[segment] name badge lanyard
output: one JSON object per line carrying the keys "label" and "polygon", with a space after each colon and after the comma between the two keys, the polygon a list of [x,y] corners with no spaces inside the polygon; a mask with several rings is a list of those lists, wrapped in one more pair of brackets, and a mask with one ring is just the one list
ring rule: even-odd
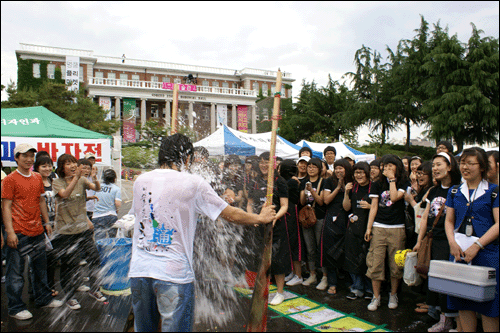
{"label": "name badge lanyard", "polygon": [[467,237],[471,237],[473,233],[473,229],[472,220],[474,217],[472,216],[468,216],[469,208],[470,210],[472,209],[472,205],[475,200],[475,199],[477,192],[477,188],[476,188],[473,193],[473,197],[471,201],[467,203],[467,207],[468,207],[466,212],[465,219],[466,222],[465,233]]}

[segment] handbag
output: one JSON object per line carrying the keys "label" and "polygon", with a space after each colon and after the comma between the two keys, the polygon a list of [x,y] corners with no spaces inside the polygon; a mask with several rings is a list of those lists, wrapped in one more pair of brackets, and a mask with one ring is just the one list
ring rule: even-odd
{"label": "handbag", "polygon": [[[299,223],[305,228],[309,228],[315,225],[317,221],[317,220],[314,208],[316,203],[315,201],[311,207],[311,205],[307,205],[300,209],[298,217],[299,221]],[[320,189],[322,178],[321,178],[318,184],[318,189]]]}
{"label": "handbag", "polygon": [[443,202],[438,214],[435,219],[432,228],[425,235],[421,242],[421,246],[417,252],[417,265],[416,269],[422,278],[426,279],[428,274],[431,257],[432,240],[433,236],[433,230],[437,224],[444,210],[445,202]]}
{"label": "handbag", "polygon": [[422,279],[420,275],[416,270],[416,266],[418,261],[416,252],[410,252],[406,254],[406,255],[403,278],[404,282],[409,286],[417,286],[421,284],[422,283]]}

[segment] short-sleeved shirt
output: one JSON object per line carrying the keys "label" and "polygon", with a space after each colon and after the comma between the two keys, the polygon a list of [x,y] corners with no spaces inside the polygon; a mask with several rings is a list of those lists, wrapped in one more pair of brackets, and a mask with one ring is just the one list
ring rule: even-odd
{"label": "short-sleeved shirt", "polygon": [[53,189],[56,196],[56,208],[55,231],[61,234],[78,234],[88,230],[86,207],[86,195],[85,191],[88,187],[89,183],[85,178],[81,177],[78,181],[69,197],[63,199],[58,194],[62,189],[66,189],[68,185],[63,177],[53,180]]}
{"label": "short-sleeved shirt", "polygon": [[[373,226],[386,228],[397,227],[404,227],[405,219],[405,215],[404,211],[405,207],[405,200],[401,199],[393,203],[390,198],[390,183],[383,187],[382,181],[388,181],[383,179],[373,183],[370,193],[370,198],[378,198],[378,207]],[[397,182],[397,191],[405,193],[408,186],[409,186],[409,182]]]}
{"label": "short-sleeved shirt", "polygon": [[94,208],[93,219],[99,217],[110,215],[117,215],[116,212],[115,200],[121,201],[121,191],[119,187],[114,184],[110,183],[111,184],[101,184],[100,191],[96,192],[98,200]]}
{"label": "short-sleeved shirt", "polygon": [[41,217],[40,202],[40,198],[44,193],[44,187],[41,175],[32,171],[28,177],[16,170],[3,179],[2,184],[2,199],[12,200],[12,222],[15,233],[19,233],[31,237],[37,236],[44,232]]}
{"label": "short-sleeved shirt", "polygon": [[357,216],[358,216],[358,220],[364,220],[367,222],[370,209],[365,209],[361,207],[361,200],[371,203],[371,199],[369,197],[370,190],[373,183],[368,183],[370,184],[363,186],[358,185],[360,184],[355,183],[350,193],[351,207],[352,213]]}
{"label": "short-sleeved shirt", "polygon": [[[492,193],[498,185],[483,180],[479,185],[476,193],[472,192],[472,196],[468,191],[466,183],[461,184],[456,194],[453,196],[450,189],[445,206],[455,209],[455,230],[458,230],[462,222],[466,216],[473,216],[472,222],[474,233],[477,237],[482,237],[490,228],[494,223],[492,210],[499,207],[499,201],[498,194],[492,201]],[[471,205],[467,206],[468,202]]]}
{"label": "short-sleeved shirt", "polygon": [[[436,217],[439,213],[440,209],[447,199],[449,187],[445,187],[441,186],[436,186],[430,189],[426,201],[429,206],[429,212],[427,220],[427,231],[431,230],[434,223]],[[446,205],[433,231],[433,238],[438,239],[445,239],[447,238],[445,230]]]}
{"label": "short-sleeved shirt", "polygon": [[[317,202],[314,206],[315,213],[317,219],[324,219],[326,214],[326,206],[324,205],[319,205]],[[318,195],[321,195],[321,192],[324,190],[325,186],[325,180],[324,178],[321,182],[320,187],[318,190],[318,185],[321,179],[319,176],[318,178],[315,182],[311,182],[311,185],[314,190],[316,190]],[[310,180],[307,178],[300,182],[301,183],[300,187],[300,191],[305,191],[305,187],[306,183]],[[309,204],[312,206],[315,200],[310,197],[309,200],[306,196],[306,205]]]}
{"label": "short-sleeved shirt", "polygon": [[[344,191],[339,191],[335,197],[333,199],[327,206],[326,204],[326,212],[327,212],[329,216],[337,216],[343,209],[343,207]],[[332,193],[335,189],[336,185],[333,178],[330,177],[324,180],[325,183],[324,190],[328,194]]]}
{"label": "short-sleeved shirt", "polygon": [[45,201],[46,201],[49,220],[50,222],[54,222],[55,221],[56,209],[56,201],[55,194],[53,190],[52,185],[46,186],[44,184],[44,192],[43,196],[45,197]]}
{"label": "short-sleeved shirt", "polygon": [[140,175],[136,180],[133,189],[133,208],[135,216],[132,256],[130,266],[129,277],[146,277],[179,284],[191,283],[195,279],[193,267],[193,252],[195,232],[199,214],[205,215],[215,221],[228,204],[217,195],[210,185],[200,176],[168,169],[157,169]]}
{"label": "short-sleeved shirt", "polygon": [[[254,213],[259,214],[267,198],[267,176],[256,177],[253,184],[249,190],[249,198],[253,200],[253,205]],[[286,182],[282,176],[275,177],[273,192],[273,204],[277,213],[281,206],[280,202],[280,198],[288,198],[288,187]]]}

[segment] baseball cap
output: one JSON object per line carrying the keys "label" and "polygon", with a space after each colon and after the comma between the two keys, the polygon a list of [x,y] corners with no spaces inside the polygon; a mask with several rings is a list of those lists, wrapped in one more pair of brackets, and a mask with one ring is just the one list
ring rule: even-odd
{"label": "baseball cap", "polygon": [[95,154],[94,154],[90,152],[85,154],[85,159],[94,158],[94,159],[96,158]]}
{"label": "baseball cap", "polygon": [[301,160],[302,161],[309,162],[310,158],[311,157],[305,156],[303,156],[299,158],[296,163],[298,164]]}
{"label": "baseball cap", "polygon": [[352,159],[350,160],[355,161],[355,156],[351,153],[346,154],[343,158],[346,159]]}
{"label": "baseball cap", "polygon": [[31,145],[27,143],[22,143],[18,145],[17,144],[14,150],[14,156],[15,156],[19,153],[25,153],[31,150],[32,150],[35,152],[37,152],[37,150]]}

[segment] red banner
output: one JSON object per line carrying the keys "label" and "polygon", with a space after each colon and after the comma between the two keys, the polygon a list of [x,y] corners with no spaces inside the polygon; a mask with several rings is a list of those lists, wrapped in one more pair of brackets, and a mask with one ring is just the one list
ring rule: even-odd
{"label": "red banner", "polygon": [[237,129],[240,131],[247,133],[248,131],[248,106],[243,105],[239,105],[237,108],[238,118],[238,122]]}

